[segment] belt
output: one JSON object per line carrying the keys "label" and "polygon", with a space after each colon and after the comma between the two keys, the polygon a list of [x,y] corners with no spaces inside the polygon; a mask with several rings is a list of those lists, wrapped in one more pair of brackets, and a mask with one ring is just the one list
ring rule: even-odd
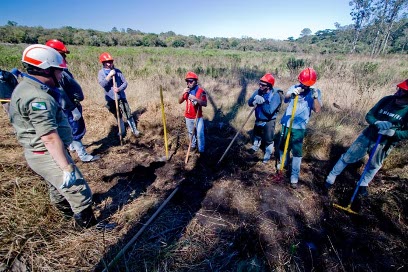
{"label": "belt", "polygon": [[32,153],[36,154],[43,155],[47,152],[45,151],[32,151]]}

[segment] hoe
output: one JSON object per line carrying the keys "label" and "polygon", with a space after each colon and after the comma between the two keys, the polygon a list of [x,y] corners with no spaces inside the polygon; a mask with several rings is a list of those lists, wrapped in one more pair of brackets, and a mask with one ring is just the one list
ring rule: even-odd
{"label": "hoe", "polygon": [[285,141],[284,150],[281,160],[280,167],[277,172],[272,178],[273,181],[277,182],[281,182],[284,180],[283,169],[284,167],[288,149],[291,131],[292,127],[297,104],[298,100],[298,96],[297,94],[294,100],[294,104],[292,110],[291,116],[290,123],[286,139]]}
{"label": "hoe", "polygon": [[365,166],[362,174],[357,184],[353,194],[349,203],[347,207],[344,207],[334,203],[333,206],[340,209],[353,214],[359,214],[350,208],[356,196],[360,185],[368,169],[369,165],[376,150],[381,139],[382,134],[378,134],[378,137],[376,142],[370,153],[369,158]]}
{"label": "hoe", "polygon": [[251,116],[254,111],[256,107],[253,107],[249,114],[248,115],[246,119],[240,128],[236,133],[235,135],[228,146],[223,154],[217,163],[217,166],[220,163],[230,148],[237,137],[240,133]]}

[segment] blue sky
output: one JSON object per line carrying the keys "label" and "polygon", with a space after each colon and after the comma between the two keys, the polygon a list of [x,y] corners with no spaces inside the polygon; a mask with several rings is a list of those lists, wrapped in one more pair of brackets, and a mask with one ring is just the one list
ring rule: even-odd
{"label": "blue sky", "polygon": [[349,0],[253,0],[191,0],[187,1],[181,0],[100,0],[96,1],[92,0],[9,0],[1,2],[0,25],[5,25],[9,21],[16,21],[18,25],[31,26],[41,26],[45,28],[58,28],[64,26],[70,26],[78,28],[108,31],[115,27],[119,30],[128,28],[158,34],[162,32],[173,31],[177,34],[186,35],[200,35],[208,37],[235,37],[240,38],[246,36],[258,39],[262,38],[285,39],[292,36],[296,39],[304,28],[309,28],[313,33],[319,30],[334,29],[334,23],[338,22],[342,26],[352,24],[350,13],[351,9],[348,4]]}

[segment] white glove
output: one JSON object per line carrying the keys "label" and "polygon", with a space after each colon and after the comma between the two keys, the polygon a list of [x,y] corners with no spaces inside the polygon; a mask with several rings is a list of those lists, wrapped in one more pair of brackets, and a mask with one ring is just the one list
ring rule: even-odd
{"label": "white glove", "polygon": [[64,168],[63,171],[63,182],[61,186],[59,187],[62,189],[66,188],[70,188],[75,183],[76,179],[74,167],[72,164],[70,164]]}
{"label": "white glove", "polygon": [[82,116],[79,110],[77,109],[79,108],[75,108],[72,112],[73,118],[74,121],[78,121],[81,117]]}
{"label": "white glove", "polygon": [[312,89],[311,94],[311,95],[313,99],[317,99],[318,97],[318,91],[316,89]]}
{"label": "white glove", "polygon": [[265,100],[262,96],[258,95],[257,94],[254,98],[253,104],[254,106],[258,104],[259,106],[259,104],[263,104],[265,101]]}
{"label": "white glove", "polygon": [[190,94],[189,93],[188,98],[191,102],[192,101],[193,104],[196,105],[197,105],[198,101],[197,103],[197,99],[194,95]]}
{"label": "white glove", "polygon": [[110,77],[113,77],[116,73],[114,69],[113,69],[109,72],[108,76]]}
{"label": "white glove", "polygon": [[383,129],[385,130],[381,130],[377,133],[380,134],[385,135],[391,137],[395,134],[395,130],[393,129]]}
{"label": "white glove", "polygon": [[295,96],[300,94],[303,90],[301,87],[296,87],[298,88],[294,88],[288,92],[288,94],[292,95],[296,95]]}
{"label": "white glove", "polygon": [[377,121],[373,124],[375,124],[379,130],[387,130],[391,128],[392,127],[392,123],[391,123],[387,121]]}

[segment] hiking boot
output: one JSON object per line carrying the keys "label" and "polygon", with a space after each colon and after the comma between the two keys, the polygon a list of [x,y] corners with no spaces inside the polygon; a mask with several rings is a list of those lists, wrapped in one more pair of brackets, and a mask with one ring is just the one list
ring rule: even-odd
{"label": "hiking boot", "polygon": [[292,189],[297,189],[298,187],[297,183],[291,183],[290,186]]}
{"label": "hiking boot", "polygon": [[82,157],[80,157],[81,161],[84,162],[92,162],[100,159],[100,156],[98,155],[93,155],[87,154]]}
{"label": "hiking boot", "polygon": [[361,197],[367,197],[368,195],[368,193],[367,186],[360,186],[358,192]]}
{"label": "hiking boot", "polygon": [[88,206],[87,208],[80,212],[73,215],[75,221],[75,225],[76,229],[80,230],[83,229],[88,228],[97,224],[97,222],[93,212],[91,206]]}

